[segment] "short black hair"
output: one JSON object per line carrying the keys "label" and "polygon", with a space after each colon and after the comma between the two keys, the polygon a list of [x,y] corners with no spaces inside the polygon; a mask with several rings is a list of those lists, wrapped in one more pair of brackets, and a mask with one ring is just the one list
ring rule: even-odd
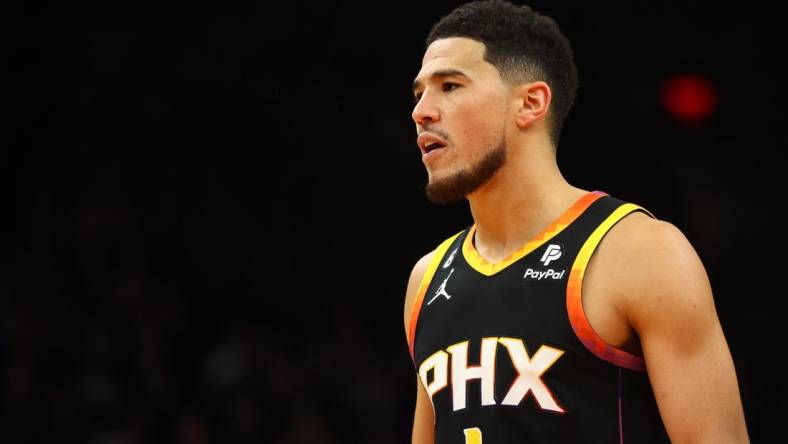
{"label": "short black hair", "polygon": [[578,76],[570,43],[553,19],[533,11],[528,5],[518,6],[503,0],[485,0],[471,2],[460,6],[442,18],[433,26],[426,40],[427,47],[436,40],[453,37],[463,37],[472,39],[485,44],[484,60],[496,67],[504,80],[511,85],[537,80],[544,80],[550,87],[553,95],[548,124],[552,144],[557,148],[564,120],[574,102],[578,84]]}

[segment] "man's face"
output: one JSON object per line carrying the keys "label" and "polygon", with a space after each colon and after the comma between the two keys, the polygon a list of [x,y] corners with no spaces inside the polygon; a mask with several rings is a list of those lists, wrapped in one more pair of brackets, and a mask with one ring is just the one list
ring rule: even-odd
{"label": "man's face", "polygon": [[414,95],[416,102],[412,115],[416,126],[419,146],[429,179],[426,191],[430,200],[445,203],[458,200],[477,190],[504,164],[506,151],[505,141],[508,89],[495,67],[483,59],[485,48],[482,43],[466,38],[448,38],[435,41],[428,48],[424,56],[421,69],[414,82]]}

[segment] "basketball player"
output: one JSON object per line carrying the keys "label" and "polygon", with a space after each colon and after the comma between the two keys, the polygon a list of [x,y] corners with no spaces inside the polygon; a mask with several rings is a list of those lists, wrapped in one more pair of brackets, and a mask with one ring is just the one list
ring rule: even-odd
{"label": "basketball player", "polygon": [[619,442],[740,443],[748,440],[733,362],[714,307],[710,284],[701,261],[684,235],[674,225],[657,219],[644,208],[599,191],[587,191],[568,184],[556,165],[556,150],[563,121],[573,102],[578,78],[569,44],[552,19],[499,0],[465,4],[440,20],[430,32],[422,64],[413,84],[417,140],[428,175],[427,197],[442,204],[467,198],[475,224],[450,237],[414,265],[408,284],[404,310],[405,331],[417,375],[417,396],[412,434],[412,443],[606,443]]}

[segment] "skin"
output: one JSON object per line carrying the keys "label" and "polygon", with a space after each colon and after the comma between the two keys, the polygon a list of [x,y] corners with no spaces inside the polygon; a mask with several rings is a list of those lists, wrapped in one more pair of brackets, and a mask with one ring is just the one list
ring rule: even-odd
{"label": "skin", "polygon": [[[672,443],[742,443],[748,439],[734,366],[714,305],[711,287],[700,257],[680,230],[671,224],[634,212],[615,225],[600,243],[589,264],[583,284],[583,305],[587,318],[598,335],[608,344],[644,357],[659,409]],[[446,136],[447,145],[441,152],[422,157],[430,182],[444,179],[461,170],[470,168],[505,139],[508,159],[489,181],[467,196],[477,229],[474,241],[477,251],[491,262],[499,262],[527,242],[586,192],[569,184],[558,169],[546,122],[551,98],[550,86],[540,80],[518,85],[507,85],[494,66],[483,60],[484,44],[463,37],[437,40],[427,48],[413,87],[417,101],[412,114],[419,135],[426,130]],[[432,407],[428,396],[418,379],[412,438],[414,444],[434,443]],[[418,260],[409,278],[404,307],[405,332],[419,284],[434,251]],[[435,75],[459,70],[463,75]]]}

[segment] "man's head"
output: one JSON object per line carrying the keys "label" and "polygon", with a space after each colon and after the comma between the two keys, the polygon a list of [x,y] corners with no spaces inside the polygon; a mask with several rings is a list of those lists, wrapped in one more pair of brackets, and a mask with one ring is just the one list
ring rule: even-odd
{"label": "man's head", "polygon": [[573,102],[577,85],[577,74],[568,40],[561,33],[554,21],[533,11],[526,6],[518,7],[501,0],[467,3],[441,19],[430,31],[421,70],[414,82],[414,94],[417,102],[412,114],[419,133],[419,142],[430,177],[426,192],[431,201],[450,202],[468,195],[485,183],[504,165],[507,153],[506,134],[508,121],[515,120],[521,128],[532,127],[535,120],[544,120],[544,128],[553,147],[557,146],[563,121]]}

